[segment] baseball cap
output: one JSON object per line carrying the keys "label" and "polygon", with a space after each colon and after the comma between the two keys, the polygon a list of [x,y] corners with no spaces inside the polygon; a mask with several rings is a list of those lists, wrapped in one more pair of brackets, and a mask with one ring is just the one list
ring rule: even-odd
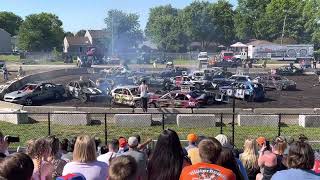
{"label": "baseball cap", "polygon": [[216,139],[221,143],[222,147],[228,148],[232,148],[232,145],[231,145],[227,136],[223,134],[220,134],[216,136],[215,139]]}
{"label": "baseball cap", "polygon": [[138,139],[135,137],[129,137],[128,141],[128,145],[131,147],[135,147],[138,146]]}
{"label": "baseball cap", "polygon": [[266,139],[265,137],[259,137],[256,139],[256,143],[257,142],[259,146],[261,146],[265,143]]}
{"label": "baseball cap", "polygon": [[197,136],[196,134],[190,133],[192,134],[188,134],[187,139],[189,142],[196,142],[198,137]]}
{"label": "baseball cap", "polygon": [[123,147],[122,148],[126,146],[127,144],[127,140],[124,138],[120,138],[119,141],[119,147]]}

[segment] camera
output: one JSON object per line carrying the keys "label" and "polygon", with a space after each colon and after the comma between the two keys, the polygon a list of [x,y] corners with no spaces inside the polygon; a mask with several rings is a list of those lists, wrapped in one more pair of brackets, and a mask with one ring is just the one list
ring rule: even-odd
{"label": "camera", "polygon": [[5,140],[9,143],[13,143],[20,142],[20,138],[19,137],[11,136],[5,136],[4,139]]}

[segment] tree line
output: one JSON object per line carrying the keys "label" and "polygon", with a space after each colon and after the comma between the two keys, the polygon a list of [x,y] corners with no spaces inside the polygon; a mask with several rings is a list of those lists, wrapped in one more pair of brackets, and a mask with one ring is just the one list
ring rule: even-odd
{"label": "tree line", "polygon": [[[110,10],[106,15],[105,21],[106,27],[106,31],[112,33],[113,40],[109,39],[105,41],[117,51],[126,50],[134,48],[144,40],[149,39],[156,44],[159,49],[168,52],[185,52],[190,51],[190,44],[193,42],[198,42],[202,50],[206,50],[209,46],[228,45],[237,41],[247,42],[253,39],[267,40],[279,43],[283,40],[283,43],[313,43],[317,49],[320,45],[320,0],[238,0],[238,4],[236,8],[226,0],[219,0],[213,3],[202,1],[195,1],[182,9],[175,8],[170,4],[151,8],[145,32],[142,31],[139,22],[139,15],[132,13],[128,13],[118,10]],[[49,51],[55,48],[62,50],[63,38],[66,36],[84,36],[86,30],[80,30],[74,34],[70,32],[64,32],[61,21],[58,16],[50,13],[31,14],[24,19],[10,12],[0,12],[0,28],[3,28],[13,36],[18,35],[20,49],[30,51]]]}

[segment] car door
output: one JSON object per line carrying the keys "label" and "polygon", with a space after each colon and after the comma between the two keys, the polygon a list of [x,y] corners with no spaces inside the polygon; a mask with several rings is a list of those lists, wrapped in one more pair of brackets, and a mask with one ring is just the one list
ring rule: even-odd
{"label": "car door", "polygon": [[116,103],[123,104],[124,100],[123,95],[123,89],[121,88],[119,88],[114,91],[115,95],[114,93],[114,99]]}
{"label": "car door", "polygon": [[186,104],[187,98],[185,95],[185,94],[180,93],[176,93],[174,98],[174,102],[173,103],[175,107],[182,107]]}
{"label": "car door", "polygon": [[42,85],[40,85],[36,87],[31,96],[33,101],[40,101],[43,97],[43,90],[44,86]]}
{"label": "car door", "polygon": [[44,85],[45,89],[44,95],[43,99],[50,99],[55,98],[55,92],[56,94],[55,89],[55,85],[50,83],[48,83]]}

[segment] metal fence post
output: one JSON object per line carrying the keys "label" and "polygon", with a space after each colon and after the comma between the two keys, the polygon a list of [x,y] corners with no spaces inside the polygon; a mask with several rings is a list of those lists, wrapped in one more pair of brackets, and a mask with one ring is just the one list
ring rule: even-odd
{"label": "metal fence post", "polygon": [[162,130],[166,129],[165,128],[165,121],[164,123],[165,119],[165,115],[166,114],[162,113]]}
{"label": "metal fence post", "polygon": [[48,136],[52,135],[51,134],[51,124],[50,111],[48,114]]}
{"label": "metal fence post", "polygon": [[220,134],[223,134],[223,113],[221,113],[220,120]]}
{"label": "metal fence post", "polygon": [[105,141],[105,145],[107,145],[107,140],[108,139],[107,135],[108,137],[107,132],[107,115],[105,112],[104,117],[104,129]]}
{"label": "metal fence post", "polygon": [[278,128],[278,136],[281,136],[281,120],[282,116],[283,115],[279,114]]}

